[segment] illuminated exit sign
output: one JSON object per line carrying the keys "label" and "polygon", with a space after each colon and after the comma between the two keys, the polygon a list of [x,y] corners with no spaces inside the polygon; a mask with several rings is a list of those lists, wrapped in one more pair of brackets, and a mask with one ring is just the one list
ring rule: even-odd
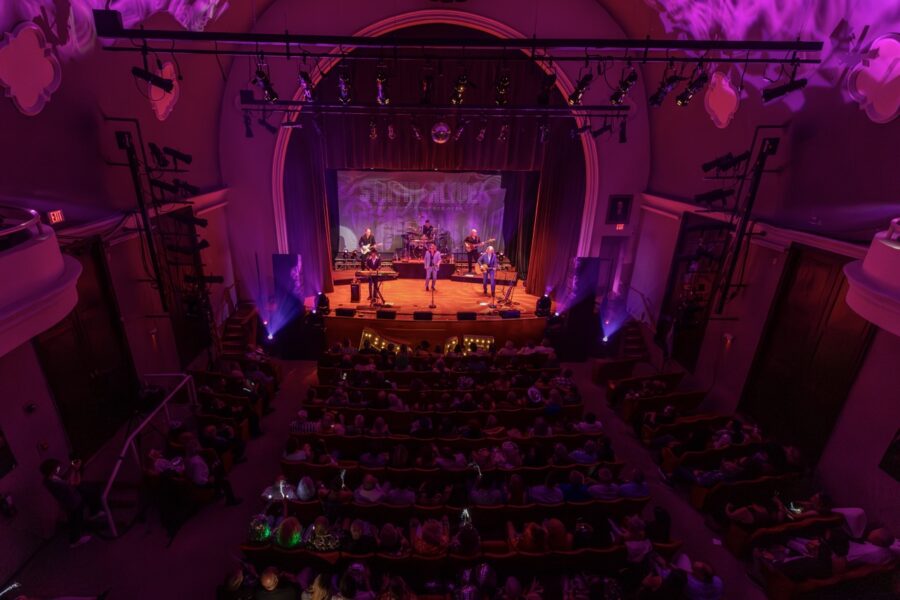
{"label": "illuminated exit sign", "polygon": [[53,211],[49,211],[47,214],[48,219],[50,224],[55,224],[63,222],[65,218],[62,210],[55,210]]}

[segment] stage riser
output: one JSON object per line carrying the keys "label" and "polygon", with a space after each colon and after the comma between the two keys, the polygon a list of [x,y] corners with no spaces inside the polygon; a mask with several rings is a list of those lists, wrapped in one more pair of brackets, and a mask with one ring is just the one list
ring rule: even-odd
{"label": "stage riser", "polygon": [[450,320],[443,321],[383,320],[372,318],[330,316],[325,318],[326,334],[329,345],[340,342],[348,337],[356,343],[361,337],[363,329],[368,328],[374,330],[384,337],[404,343],[417,344],[423,340],[427,340],[432,344],[443,344],[446,339],[453,336],[461,337],[467,334],[493,336],[501,347],[508,339],[519,345],[532,341],[538,342],[543,339],[546,326],[546,319],[533,317],[517,319],[507,319],[493,318],[489,320],[464,321]]}

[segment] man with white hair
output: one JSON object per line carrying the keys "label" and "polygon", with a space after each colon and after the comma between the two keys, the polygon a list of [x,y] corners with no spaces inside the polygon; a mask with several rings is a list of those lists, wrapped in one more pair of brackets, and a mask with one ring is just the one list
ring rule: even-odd
{"label": "man with white hair", "polygon": [[495,291],[496,287],[495,280],[495,271],[499,262],[493,246],[488,246],[485,252],[478,260],[479,265],[482,265],[483,271],[483,285],[484,295],[488,297],[488,281],[490,281],[490,293],[491,297],[495,297]]}

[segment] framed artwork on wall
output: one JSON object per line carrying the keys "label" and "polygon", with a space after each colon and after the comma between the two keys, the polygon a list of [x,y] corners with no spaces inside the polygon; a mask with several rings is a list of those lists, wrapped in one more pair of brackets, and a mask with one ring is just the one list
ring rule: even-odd
{"label": "framed artwork on wall", "polygon": [[881,469],[900,482],[900,429],[898,429],[886,451],[879,465]]}
{"label": "framed artwork on wall", "polygon": [[633,199],[633,195],[610,195],[608,205],[606,220],[606,224],[618,224],[627,225],[629,222]]}
{"label": "framed artwork on wall", "polygon": [[0,478],[1,478],[11,471],[17,464],[7,440],[1,428],[0,431]]}

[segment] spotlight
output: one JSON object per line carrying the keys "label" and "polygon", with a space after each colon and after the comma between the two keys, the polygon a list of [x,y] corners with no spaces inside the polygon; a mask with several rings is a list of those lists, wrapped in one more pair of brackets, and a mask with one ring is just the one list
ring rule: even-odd
{"label": "spotlight", "polygon": [[768,87],[762,90],[762,98],[764,103],[767,103],[773,100],[781,97],[789,93],[805,88],[808,82],[806,78],[796,79],[792,78],[789,82],[781,85]]}
{"label": "spotlight", "polygon": [[637,83],[638,76],[636,70],[632,67],[630,72],[621,78],[617,88],[610,97],[610,103],[614,105],[622,105],[631,88]]}
{"label": "spotlight", "polygon": [[263,90],[264,99],[268,102],[276,102],[279,97],[270,80],[268,66],[265,62],[263,55],[259,55],[255,75],[252,81],[253,84]]}
{"label": "spotlight", "polygon": [[274,135],[278,133],[278,129],[274,126],[268,121],[267,116],[260,116],[256,122],[270,133]]}
{"label": "spotlight", "polygon": [[550,138],[551,130],[549,123],[545,122],[539,125],[539,139],[542,144],[548,143]]}
{"label": "spotlight", "polygon": [[670,93],[679,82],[686,78],[676,75],[670,75],[662,80],[657,90],[651,96],[648,100],[648,104],[651,106],[658,107],[662,105],[666,96]]}
{"label": "spotlight", "polygon": [[309,73],[301,69],[298,74],[298,85],[300,89],[300,100],[307,103],[312,103],[314,100],[314,88]]}
{"label": "spotlight", "polygon": [[620,123],[619,134],[619,143],[622,144],[627,143],[627,135],[626,122],[624,118]]}
{"label": "spotlight", "polygon": [[388,81],[387,70],[384,65],[378,65],[376,72],[376,101],[379,105],[384,106],[389,105],[391,101],[388,92]]}
{"label": "spotlight", "polygon": [[750,158],[750,152],[748,151],[735,157],[730,152],[717,158],[702,164],[701,168],[705,173],[713,170],[714,168],[717,172],[726,171],[734,168],[741,163]]}
{"label": "spotlight", "polygon": [[450,103],[453,105],[461,105],[463,102],[465,92],[469,85],[469,81],[467,75],[464,73],[458,77],[453,85],[453,91],[450,98]]}
{"label": "spotlight", "polygon": [[499,74],[494,86],[495,90],[495,104],[499,106],[504,106],[508,104],[511,81],[510,75],[508,71],[504,71]]}
{"label": "spotlight", "polygon": [[572,139],[576,139],[578,136],[582,135],[590,130],[590,124],[588,124],[578,128],[574,128],[570,131],[570,135]]}
{"label": "spotlight", "polygon": [[550,98],[552,91],[556,84],[557,77],[555,73],[548,73],[543,76],[541,86],[541,90],[537,98],[537,103],[542,106],[546,106],[550,104]]}
{"label": "spotlight", "polygon": [[609,337],[605,335],[604,335],[602,339],[603,343],[607,343],[609,341]]}
{"label": "spotlight", "polygon": [[676,98],[676,104],[679,106],[687,106],[695,95],[705,86],[709,78],[705,71],[700,70],[698,74],[688,83],[686,89],[681,92]]}
{"label": "spotlight", "polygon": [[591,131],[591,134],[595,139],[604,134],[612,131],[612,125],[605,122],[602,127],[595,130]]}
{"label": "spotlight", "polygon": [[421,130],[417,124],[414,121],[411,125],[411,129],[414,137],[417,141],[422,141],[423,139]]}
{"label": "spotlight", "polygon": [[592,73],[588,72],[580,78],[576,83],[575,89],[572,92],[568,97],[567,101],[570,106],[582,105],[583,96],[589,87],[593,77]]}
{"label": "spotlight", "polygon": [[510,125],[508,123],[504,123],[501,127],[497,138],[499,142],[504,142],[508,141],[510,129]]}
{"label": "spotlight", "polygon": [[267,339],[270,341],[274,339],[274,335],[271,333],[270,332],[267,336]]}
{"label": "spotlight", "polygon": [[164,154],[160,149],[155,143],[151,142],[148,145],[150,151],[156,164],[160,168],[165,168],[169,166],[169,161]]}
{"label": "spotlight", "polygon": [[432,99],[434,88],[434,78],[432,74],[428,73],[422,76],[420,83],[420,105],[430,105]]}
{"label": "spotlight", "polygon": [[722,202],[724,208],[725,201],[728,197],[734,195],[735,191],[734,189],[726,189],[722,188],[699,194],[694,197],[694,201],[698,203],[710,206],[713,202]]}
{"label": "spotlight", "polygon": [[252,121],[251,117],[249,113],[245,113],[243,116],[243,121],[245,129],[245,138],[253,138]]}
{"label": "spotlight", "polygon": [[396,129],[392,122],[387,125],[387,135],[388,139],[392,141],[396,139]]}
{"label": "spotlight", "polygon": [[377,125],[375,119],[371,119],[368,124],[369,130],[369,140],[375,140],[378,138],[378,134]]}
{"label": "spotlight", "polygon": [[131,73],[136,77],[145,81],[149,84],[162,90],[167,93],[171,93],[174,88],[174,84],[173,80],[161,77],[142,68],[137,67],[133,67]]}
{"label": "spotlight", "polygon": [[475,138],[477,142],[483,142],[486,136],[487,123],[486,121],[482,121],[478,132]]}
{"label": "spotlight", "polygon": [[350,71],[346,68],[341,68],[338,73],[338,99],[341,104],[346,105],[351,103],[352,99],[352,85]]}
{"label": "spotlight", "polygon": [[150,181],[151,186],[155,187],[165,192],[176,194],[179,192],[179,188],[175,185],[167,182],[151,178]]}
{"label": "spotlight", "polygon": [[314,312],[318,311],[317,312],[323,315],[328,315],[330,312],[330,303],[328,298],[325,294],[320,292],[317,297],[316,302],[315,308]]}
{"label": "spotlight", "polygon": [[162,149],[163,153],[170,156],[175,163],[176,169],[178,162],[181,162],[188,165],[192,163],[192,156],[188,154],[179,151],[165,145]]}
{"label": "spotlight", "polygon": [[460,124],[455,131],[453,135],[453,140],[458,141],[460,140],[465,130],[469,123],[469,121],[465,120]]}
{"label": "spotlight", "polygon": [[550,316],[551,308],[551,300],[548,295],[544,295],[537,300],[536,305],[535,312],[535,316],[540,317],[546,317]]}

